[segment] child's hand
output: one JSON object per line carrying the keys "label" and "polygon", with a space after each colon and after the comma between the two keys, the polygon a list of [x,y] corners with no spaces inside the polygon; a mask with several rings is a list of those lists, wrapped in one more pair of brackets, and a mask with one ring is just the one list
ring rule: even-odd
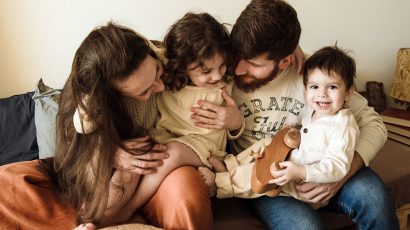
{"label": "child's hand", "polygon": [[271,174],[275,179],[270,180],[268,184],[276,184],[281,186],[286,184],[293,180],[297,180],[301,179],[304,180],[306,176],[306,171],[304,166],[303,165],[299,165],[293,162],[289,161],[283,161],[285,162],[280,162],[279,165],[283,168],[279,170],[271,170]]}

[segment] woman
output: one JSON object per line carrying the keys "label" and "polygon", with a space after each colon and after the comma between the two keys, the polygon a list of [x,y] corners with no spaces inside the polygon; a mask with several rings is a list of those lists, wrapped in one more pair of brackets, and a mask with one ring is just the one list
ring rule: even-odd
{"label": "woman", "polygon": [[[0,184],[5,186],[9,183],[13,183],[13,188],[20,192],[10,204],[1,204],[0,215],[4,226],[8,228],[29,229],[43,229],[60,227],[65,230],[74,227],[74,217],[80,223],[92,222],[98,226],[106,226],[129,220],[134,212],[128,208],[128,202],[132,197],[141,175],[155,172],[167,155],[163,146],[154,144],[147,135],[147,130],[155,123],[157,112],[154,95],[163,90],[164,86],[160,78],[163,68],[146,40],[129,29],[110,23],[92,31],[85,39],[76,52],[72,66],[72,70],[61,95],[57,120],[57,137],[55,158],[39,161],[26,162],[8,165],[1,168]],[[168,229],[212,229],[212,214],[206,186],[194,168],[185,167],[175,170],[164,181],[155,196],[141,210],[152,223]],[[98,128],[89,132],[83,125],[83,134],[76,132],[73,122],[73,114],[77,111],[80,115],[81,119],[94,122]],[[25,205],[37,208],[36,212],[23,209]],[[13,211],[19,211],[18,217],[8,215]],[[188,187],[195,187],[194,194]],[[18,218],[22,216],[29,218]]]}

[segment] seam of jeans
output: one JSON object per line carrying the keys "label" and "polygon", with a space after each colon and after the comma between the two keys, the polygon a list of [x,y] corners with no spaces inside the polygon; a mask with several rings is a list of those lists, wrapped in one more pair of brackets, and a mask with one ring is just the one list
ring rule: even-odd
{"label": "seam of jeans", "polygon": [[341,207],[338,208],[342,208],[344,212],[345,210],[347,211],[347,215],[351,218],[352,218],[352,214],[353,210],[352,208],[351,210],[345,202],[336,202],[337,205]]}
{"label": "seam of jeans", "polygon": [[[342,208],[348,212],[345,214],[349,215],[347,216],[353,220],[352,214],[354,211],[354,210],[349,208],[346,204],[347,203],[341,202],[336,202],[336,204]],[[360,230],[361,229],[363,228],[361,226],[354,222],[356,226],[356,228]]]}

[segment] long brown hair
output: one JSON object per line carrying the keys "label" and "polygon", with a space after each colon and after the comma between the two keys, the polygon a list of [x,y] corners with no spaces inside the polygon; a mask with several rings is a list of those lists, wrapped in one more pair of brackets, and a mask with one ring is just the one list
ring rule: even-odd
{"label": "long brown hair", "polygon": [[190,80],[187,74],[187,69],[188,65],[194,62],[198,62],[199,66],[202,66],[204,61],[209,58],[212,58],[215,54],[219,53],[224,56],[226,60],[225,63],[228,65],[231,52],[230,47],[229,34],[225,26],[217,21],[214,17],[207,13],[201,13],[197,14],[189,12],[171,26],[164,40],[166,51],[165,55],[168,61],[165,66],[163,79],[166,89],[172,91],[178,91],[190,83]]}
{"label": "long brown hair", "polygon": [[[143,62],[148,55],[155,57],[146,40],[127,28],[109,22],[107,25],[96,28],[85,38],[75,54],[70,75],[64,86],[60,99],[56,127],[57,135],[55,155],[54,160],[45,160],[40,164],[40,168],[51,177],[56,186],[57,193],[63,201],[72,204],[77,208],[84,207],[77,218],[79,222],[88,222],[93,221],[97,224],[102,218],[107,205],[109,187],[109,183],[113,173],[113,166],[114,154],[117,148],[121,147],[130,152],[137,154],[148,150],[127,149],[121,144],[121,140],[132,137],[141,136],[144,132],[143,128],[137,129],[141,133],[134,133],[132,120],[126,109],[119,92],[113,86],[113,81],[125,79]],[[78,106],[82,107],[90,118],[99,119],[97,130],[89,134],[78,134],[73,125],[73,115]],[[87,94],[88,100],[85,106],[82,100]]]}

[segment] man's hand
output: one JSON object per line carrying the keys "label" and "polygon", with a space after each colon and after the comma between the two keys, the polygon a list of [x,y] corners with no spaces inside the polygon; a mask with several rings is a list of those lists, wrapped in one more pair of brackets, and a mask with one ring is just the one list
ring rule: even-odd
{"label": "man's hand", "polygon": [[[138,174],[145,175],[150,174],[155,172],[157,167],[163,164],[162,160],[168,158],[169,155],[166,152],[166,148],[164,145],[156,144],[150,152],[139,154],[133,154],[128,152],[121,148],[117,149],[114,160],[115,162],[115,168],[122,170],[126,170]],[[150,137],[146,137],[138,138],[128,140],[123,142],[126,147],[131,148],[143,149],[151,144]]]}
{"label": "man's hand", "polygon": [[316,183],[305,183],[297,185],[296,184],[296,189],[297,189],[300,196],[301,197],[305,200],[312,203],[327,203],[339,190],[343,185],[345,181],[338,181],[340,182],[322,184]]}
{"label": "man's hand", "polygon": [[355,152],[350,169],[347,175],[343,179],[338,182],[321,184],[317,183],[307,183],[301,184],[296,186],[300,196],[304,199],[309,202],[316,203],[327,203],[340,189],[349,178],[355,174],[358,170],[364,166],[364,162],[360,156],[357,152]]}
{"label": "man's hand", "polygon": [[231,129],[229,130],[239,129],[242,125],[244,118],[242,112],[238,109],[234,100],[230,97],[226,91],[222,91],[222,96],[226,103],[220,106],[203,100],[199,100],[198,103],[199,107],[195,107],[191,109],[193,113],[191,117],[193,120],[195,125],[199,127],[213,129]]}

